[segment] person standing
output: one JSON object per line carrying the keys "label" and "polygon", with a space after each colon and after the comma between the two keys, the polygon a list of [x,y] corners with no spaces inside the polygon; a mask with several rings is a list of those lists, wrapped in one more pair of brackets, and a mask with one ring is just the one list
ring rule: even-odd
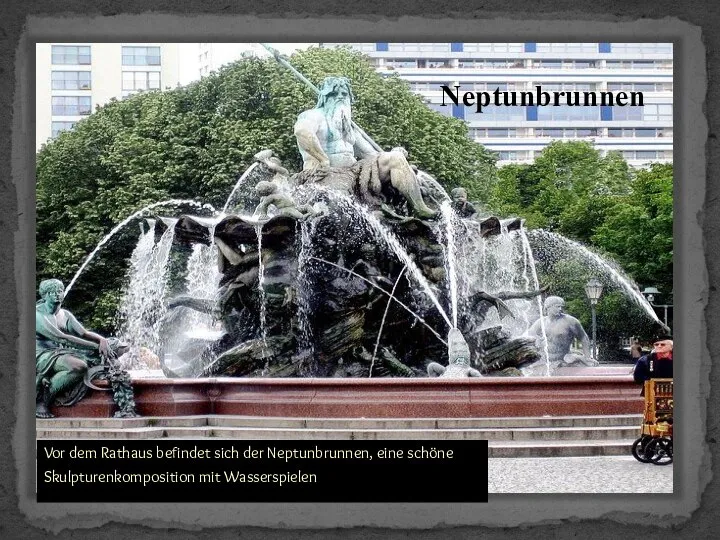
{"label": "person standing", "polygon": [[642,347],[639,343],[633,343],[630,348],[630,360],[634,366],[638,361],[644,355]]}

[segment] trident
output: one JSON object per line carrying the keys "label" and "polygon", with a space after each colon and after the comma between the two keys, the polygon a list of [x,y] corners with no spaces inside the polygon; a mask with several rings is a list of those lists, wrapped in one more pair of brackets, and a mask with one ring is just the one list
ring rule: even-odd
{"label": "trident", "polygon": [[[314,91],[317,96],[320,93],[318,88],[301,73],[294,68],[277,50],[265,43],[261,43],[259,44],[272,54],[276,61],[288,69],[301,81],[307,86]],[[373,148],[379,152],[383,151],[381,147],[361,128],[353,121],[350,122],[352,126]]]}
{"label": "trident", "polygon": [[[266,43],[259,44],[268,51],[275,59],[279,63],[285,67],[298,79],[315,92],[316,96],[320,93],[318,88],[301,73],[290,64],[288,60],[275,49]],[[383,151],[381,147],[359,126],[354,121],[350,121],[352,126],[376,151],[381,152]],[[417,174],[419,180],[429,182],[434,187],[447,198],[442,187],[431,175],[418,169]]]}

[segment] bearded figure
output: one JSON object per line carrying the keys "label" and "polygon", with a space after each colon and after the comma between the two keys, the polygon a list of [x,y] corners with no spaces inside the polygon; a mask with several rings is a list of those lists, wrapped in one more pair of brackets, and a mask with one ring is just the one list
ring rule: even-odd
{"label": "bearded figure", "polygon": [[406,152],[402,149],[385,152],[377,151],[352,123],[352,104],[354,99],[349,79],[342,77],[326,77],[320,89],[315,108],[300,113],[293,130],[303,159],[303,171],[314,171],[329,168],[349,169],[350,175],[340,175],[350,179],[349,185],[343,186],[349,191],[358,191],[362,199],[367,202],[381,198],[386,187],[392,187],[404,197],[415,214],[423,219],[433,217],[437,214],[425,204],[417,177],[406,159]]}

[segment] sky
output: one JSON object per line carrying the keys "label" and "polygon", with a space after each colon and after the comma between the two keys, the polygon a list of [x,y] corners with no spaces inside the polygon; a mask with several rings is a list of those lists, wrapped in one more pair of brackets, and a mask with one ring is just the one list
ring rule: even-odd
{"label": "sky", "polygon": [[[180,63],[179,74],[179,84],[184,85],[199,79],[199,67],[198,63],[199,49],[199,43],[181,43],[179,46],[179,55],[181,59],[185,59]],[[215,43],[214,50],[219,56],[226,57],[229,61],[236,58],[242,51],[250,51],[260,56],[269,54],[263,47],[255,43]],[[280,53],[288,55],[295,51],[307,48],[318,43],[269,43],[269,45],[278,50]]]}

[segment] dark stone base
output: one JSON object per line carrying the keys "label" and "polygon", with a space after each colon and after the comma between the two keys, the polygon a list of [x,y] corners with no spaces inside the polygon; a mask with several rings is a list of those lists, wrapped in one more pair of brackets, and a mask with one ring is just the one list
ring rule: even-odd
{"label": "dark stone base", "polygon": [[[643,413],[643,403],[639,387],[633,383],[631,376],[609,376],[527,377],[457,379],[258,379],[236,378],[176,379],[137,379],[133,381],[137,411],[141,416],[234,415],[287,417],[386,418],[441,418],[606,415]],[[111,417],[115,410],[110,393],[91,390],[81,402],[71,407],[54,407],[51,412],[59,417]]]}

